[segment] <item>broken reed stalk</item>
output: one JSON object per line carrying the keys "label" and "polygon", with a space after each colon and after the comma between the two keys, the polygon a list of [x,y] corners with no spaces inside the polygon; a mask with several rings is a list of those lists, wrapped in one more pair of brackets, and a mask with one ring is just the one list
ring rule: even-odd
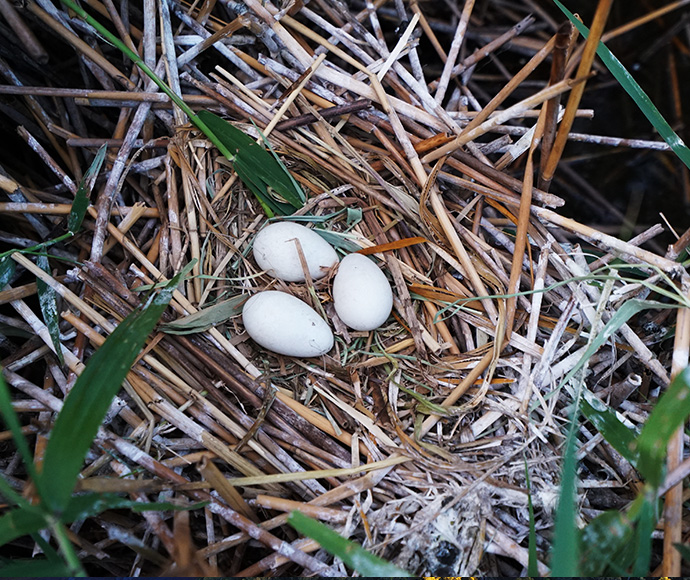
{"label": "broken reed stalk", "polygon": [[[548,190],[567,141],[567,136],[572,126],[581,99],[585,89],[585,83],[579,83],[571,92],[566,105],[564,115],[555,138],[554,143],[542,171],[540,183],[543,184],[543,189]],[[596,53],[612,4],[614,0],[599,0],[594,17],[577,72],[576,78],[583,78],[589,75]]]}
{"label": "broken reed stalk", "polygon": [[[523,183],[523,190],[520,199],[516,236],[507,294],[518,294],[523,267],[523,257],[528,246],[528,230],[530,226],[530,216],[531,212],[534,168],[533,156],[541,139],[549,112],[550,100],[542,106],[542,113],[537,122],[527,155]],[[512,333],[517,303],[517,297],[510,297],[506,306],[506,336],[509,340]]]}
{"label": "broken reed stalk", "polygon": [[[663,510],[664,522],[664,533],[662,571],[669,574],[681,574],[681,555],[676,546],[682,541],[683,514],[683,490],[681,484],[677,484],[666,491]],[[690,310],[686,308],[680,311],[677,318],[675,339],[673,349],[671,376],[673,378],[688,366],[690,358]],[[683,462],[684,452],[684,428],[682,425],[671,439],[668,446],[667,457],[668,472],[672,472]],[[686,296],[690,291],[689,282],[685,280],[680,289]]]}

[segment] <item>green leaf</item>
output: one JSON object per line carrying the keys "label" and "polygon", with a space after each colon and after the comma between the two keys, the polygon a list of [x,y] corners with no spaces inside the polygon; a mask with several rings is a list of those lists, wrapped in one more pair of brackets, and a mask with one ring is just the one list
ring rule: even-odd
{"label": "green leaf", "polygon": [[580,542],[579,533],[576,522],[576,459],[575,452],[577,413],[575,413],[566,439],[559,500],[555,518],[554,540],[551,557],[551,576],[556,577],[575,577],[580,576],[579,565],[579,552]]}
{"label": "green leaf", "polygon": [[[57,293],[45,282],[38,277],[36,280],[39,303],[43,318],[49,332],[58,359],[61,365],[64,365],[64,360],[60,338],[59,324],[60,320],[57,304]],[[49,274],[51,275],[48,257],[44,254],[39,254],[36,258],[36,265]]]}
{"label": "green leaf", "polygon": [[356,208],[346,207],[346,221],[348,228],[353,226],[360,222],[363,218],[363,213],[361,208]]}
{"label": "green leaf", "polygon": [[159,329],[164,332],[171,334],[188,334],[202,332],[213,326],[220,324],[232,317],[241,313],[244,302],[248,299],[248,295],[237,295],[207,308],[169,323],[161,325]]}
{"label": "green leaf", "polygon": [[8,481],[2,477],[0,477],[0,498],[4,498],[6,502],[15,505],[19,506],[23,506],[30,505],[28,501],[25,498],[15,491]]}
{"label": "green leaf", "polygon": [[38,533],[35,533],[30,536],[36,543],[38,548],[43,551],[43,553],[49,561],[51,561],[57,564],[61,564],[62,561],[58,553],[54,547],[45,539]]}
{"label": "green leaf", "polygon": [[677,543],[673,545],[679,552],[684,560],[690,561],[690,546],[682,544]]}
{"label": "green leaf", "polygon": [[584,396],[582,400],[582,412],[609,444],[629,462],[634,467],[636,466],[638,457],[634,450],[635,436],[634,432],[623,424],[612,410],[602,401],[589,393]]}
{"label": "green leaf", "polygon": [[677,308],[668,304],[650,300],[630,299],[623,304],[614,314],[609,320],[600,333],[593,339],[583,355],[577,363],[567,374],[561,381],[556,392],[571,379],[575,376],[597,350],[610,338],[633,316],[647,309],[658,309]]}
{"label": "green leaf", "polygon": [[268,207],[271,213],[268,217],[272,217],[275,215],[290,215],[296,208],[285,203],[270,195],[266,183],[258,177],[257,169],[252,167],[246,161],[245,157],[239,158],[235,159],[233,166],[239,177],[252,192],[262,204],[264,208]]}
{"label": "green leaf", "polygon": [[217,139],[222,142],[234,158],[228,159],[234,164],[234,168],[240,178],[251,191],[266,203],[271,190],[276,194],[274,201],[281,209],[282,215],[287,215],[286,210],[292,213],[303,206],[306,199],[304,193],[292,178],[280,159],[257,143],[249,136],[220,117],[208,111],[201,110],[197,116],[207,128],[211,130]]}
{"label": "green leaf", "polygon": [[264,144],[270,152],[278,164],[284,175],[286,177],[290,184],[289,190],[293,193],[297,193],[300,207],[306,202],[306,197],[300,186],[295,180],[292,175],[287,169],[280,159],[267,138],[253,120],[251,120],[252,124],[260,136]]}
{"label": "green leaf", "polygon": [[[14,442],[20,454],[30,477],[35,483],[37,480],[37,473],[34,466],[33,457],[26,439],[21,429],[21,425],[12,404],[11,394],[2,374],[0,374],[0,412],[5,424],[12,434]],[[28,502],[14,491],[3,479],[0,485],[0,490],[7,500],[24,507],[29,506]],[[38,483],[37,488],[40,496],[43,497],[44,491]],[[2,526],[0,526],[0,533],[2,530]]]}
{"label": "green leaf", "polygon": [[[135,512],[152,511],[174,511],[202,509],[208,502],[199,502],[186,506],[182,506],[168,502],[159,502],[143,503],[113,494],[101,493],[88,493],[71,497],[65,509],[60,516],[61,523],[65,524],[95,516],[107,510],[118,509],[128,509]],[[43,505],[25,505],[0,516],[0,547],[18,538],[32,534],[48,527],[48,516],[43,509]]]}
{"label": "green leaf", "polygon": [[56,420],[45,452],[43,468],[40,478],[51,491],[48,497],[42,498],[58,516],[66,508],[85,457],[114,396],[120,388],[125,377],[167,305],[182,276],[194,265],[191,263],[174,278],[141,310],[136,310],[124,319],[94,354],[67,397],[63,407]]}
{"label": "green leaf", "polygon": [[16,268],[16,263],[9,255],[0,260],[0,289],[2,289],[9,283],[13,276]]}
{"label": "green leaf", "polygon": [[676,431],[682,426],[690,414],[690,367],[687,367],[675,377],[650,414],[636,442],[635,449],[639,455],[638,468],[643,477],[654,487],[658,487],[662,484],[668,442]]}
{"label": "green leaf", "polygon": [[20,508],[16,508],[0,516],[0,547],[16,539],[39,531],[47,527],[47,515],[38,506],[25,506]]}
{"label": "green leaf", "polygon": [[203,508],[209,502],[199,502],[185,506],[167,502],[156,502],[144,503],[114,494],[106,493],[88,493],[86,494],[73,496],[63,514],[61,521],[66,524],[97,515],[107,510],[118,509],[128,509],[138,513],[146,511],[183,511]]}
{"label": "green leaf", "polygon": [[634,559],[634,545],[633,541],[634,529],[625,514],[612,510],[603,513],[588,524],[582,532],[582,538],[581,575],[591,577],[598,577],[603,576],[612,569],[622,572],[627,569]]}
{"label": "green leaf", "polygon": [[528,465],[525,458],[525,472],[527,492],[528,502],[529,526],[528,553],[528,577],[538,577],[539,575],[536,540],[536,532],[534,511],[531,493],[531,488]]}
{"label": "green leaf", "polygon": [[443,417],[448,416],[451,411],[449,408],[433,402],[414,390],[406,387],[400,384],[395,384],[398,388],[420,403],[420,406],[417,410],[422,413],[429,414],[436,414]]}
{"label": "green leaf", "polygon": [[344,251],[350,253],[358,251],[361,247],[340,233],[322,229],[314,228],[314,232],[321,236],[323,239],[336,248]]}
{"label": "green leaf", "polygon": [[104,144],[97,153],[91,165],[84,175],[80,183],[74,199],[68,220],[68,231],[74,235],[79,231],[89,205],[89,192],[105,158],[107,148]]}
{"label": "green leaf", "polygon": [[368,552],[358,545],[344,538],[325,525],[297,511],[292,511],[288,517],[288,523],[294,527],[298,532],[315,540],[329,553],[339,558],[349,567],[366,577],[410,577],[411,575],[405,571]]}
{"label": "green leaf", "polygon": [[636,543],[637,547],[635,560],[632,572],[633,576],[648,576],[652,552],[652,536],[656,523],[655,493],[649,497],[645,497],[640,514],[638,519],[636,531]]}
{"label": "green leaf", "polygon": [[[597,53],[611,73],[632,98],[643,113],[674,152],[689,169],[690,167],[690,150],[673,130],[643,90],[626,69],[604,44],[600,42],[598,47]],[[558,7],[568,18],[586,39],[590,30],[583,24],[558,0],[553,0]]]}
{"label": "green leaf", "polygon": [[0,335],[8,337],[14,337],[26,339],[32,338],[36,334],[11,325],[0,323]]}
{"label": "green leaf", "polygon": [[44,577],[68,577],[72,575],[72,569],[63,562],[54,562],[48,559],[42,558],[36,558],[29,560],[6,560],[0,563],[0,577],[10,578],[8,577],[21,578],[32,577],[37,578]]}

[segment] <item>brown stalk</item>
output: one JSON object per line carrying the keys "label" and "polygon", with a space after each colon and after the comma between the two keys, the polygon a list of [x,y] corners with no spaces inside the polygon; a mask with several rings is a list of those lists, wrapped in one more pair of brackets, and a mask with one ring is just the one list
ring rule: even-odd
{"label": "brown stalk", "polygon": [[246,502],[234,486],[228,484],[226,479],[214,463],[204,457],[197,467],[198,470],[204,479],[214,488],[230,507],[247,518],[258,523],[259,519],[256,513]]}
{"label": "brown stalk", "polygon": [[628,32],[653,20],[658,19],[662,16],[689,4],[690,0],[677,0],[657,9],[649,11],[648,13],[625,24],[609,31],[602,35],[601,41],[605,43],[612,39]]}
{"label": "brown stalk", "polygon": [[[663,513],[664,519],[664,536],[662,569],[663,573],[670,575],[679,575],[681,571],[681,555],[675,545],[682,543],[683,511],[683,491],[682,484],[678,483],[665,492]],[[683,308],[678,313],[673,351],[671,377],[674,378],[688,366],[690,346],[690,310]],[[667,453],[667,466],[670,473],[680,466],[684,457],[684,425],[681,425],[669,441]],[[690,289],[688,281],[684,280],[681,289],[684,295],[688,296]]]}
{"label": "brown stalk", "polygon": [[[557,128],[560,103],[560,96],[548,101],[546,106],[544,134],[542,139],[540,165],[538,184],[539,189],[548,189],[543,182],[542,175],[541,166],[548,158],[553,146]],[[553,85],[561,81],[564,77],[565,72],[566,52],[569,47],[569,42],[571,35],[573,26],[568,22],[561,25],[555,37],[555,43],[552,58],[550,78],[549,83]]]}
{"label": "brown stalk", "polygon": [[[547,190],[552,180],[561,157],[581,99],[585,88],[585,83],[580,83],[573,88],[569,97],[562,120],[551,151],[541,173],[543,188]],[[586,43],[581,61],[576,74],[576,78],[586,78],[589,74],[596,55],[596,50],[604,29],[613,0],[600,0],[598,4]]]}
{"label": "brown stalk", "polygon": [[132,91],[136,90],[135,85],[123,73],[87,44],[53,18],[41,8],[33,1],[27,4],[27,8],[46,25],[76,49],[80,53],[90,60],[108,74],[110,78],[120,83],[126,89]]}
{"label": "brown stalk", "polygon": [[570,90],[576,86],[581,86],[586,79],[581,77],[572,81],[565,80],[555,85],[548,87],[510,107],[468,131],[467,127],[457,138],[447,144],[426,155],[422,159],[422,163],[429,163],[451,153],[508,120],[554,97]]}
{"label": "brown stalk", "polygon": [[463,133],[471,131],[488,119],[490,115],[494,112],[517,87],[520,83],[524,81],[551,52],[555,46],[556,38],[555,35],[525,64],[519,72],[515,74],[511,80],[503,86],[499,92],[491,100],[470,122],[463,130]]}
{"label": "brown stalk", "polygon": [[425,34],[434,48],[442,62],[446,62],[448,57],[421,9],[420,9],[418,0],[411,0],[410,4],[410,8],[420,19],[420,24]]}
{"label": "brown stalk", "polygon": [[[549,101],[543,106],[528,152],[525,167],[523,182],[523,190],[520,199],[516,237],[510,274],[510,279],[507,289],[509,295],[516,294],[520,288],[520,282],[523,266],[523,257],[528,244],[528,231],[530,224],[534,171],[533,155],[540,142],[545,126],[546,120],[549,114]],[[508,341],[512,334],[517,304],[516,296],[510,296],[506,304],[506,334]]]}
{"label": "brown stalk", "polygon": [[49,58],[47,53],[33,32],[26,24],[20,15],[8,0],[0,0],[0,12],[18,38],[32,58],[41,64],[46,64]]}

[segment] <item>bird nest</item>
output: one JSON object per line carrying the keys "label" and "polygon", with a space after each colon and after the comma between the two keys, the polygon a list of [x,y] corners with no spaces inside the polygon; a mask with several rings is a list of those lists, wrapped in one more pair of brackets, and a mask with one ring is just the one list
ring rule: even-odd
{"label": "bird nest", "polygon": [[[300,511],[412,574],[430,576],[515,576],[527,572],[530,525],[534,524],[539,574],[546,573],[561,479],[563,444],[578,400],[603,401],[632,429],[643,425],[655,401],[687,354],[687,333],[671,333],[688,282],[680,261],[687,235],[665,250],[652,243],[665,227],[633,227],[629,237],[571,219],[565,201],[585,180],[560,158],[567,139],[584,141],[583,151],[623,145],[654,159],[670,158],[664,143],[648,139],[614,139],[570,131],[574,118],[586,123],[597,111],[582,107],[576,93],[601,66],[562,17],[531,2],[491,3],[290,1],[282,7],[261,0],[122,4],[89,0],[83,7],[135,50],[193,110],[210,110],[272,149],[305,194],[305,204],[283,217],[320,231],[342,256],[357,251],[371,256],[392,284],[395,305],[386,323],[372,331],[352,331],[334,316],[331,276],[302,283],[279,282],[258,267],[251,254],[252,239],[270,218],[232,162],[135,66],[65,6],[34,0],[12,10],[18,18],[1,43],[27,47],[3,57],[3,111],[15,111],[4,126],[20,125],[19,138],[3,155],[1,216],[5,249],[27,249],[63,234],[80,181],[105,144],[103,168],[85,181],[93,202],[77,235],[45,248],[48,268],[25,251],[9,255],[17,268],[1,292],[4,376],[38,461],[66,394],[113,329],[176,273],[188,269],[104,419],[75,490],[115,493],[141,501],[164,500],[193,510],[144,512],[109,510],[71,525],[69,534],[87,571],[96,575],[152,575],[164,570],[185,575],[351,575],[351,569],[286,524],[289,511]],[[244,299],[267,288],[292,294],[324,314],[335,332],[334,348],[312,360],[277,355],[257,345],[246,333],[240,316]],[[580,461],[578,515],[581,526],[607,509],[625,507],[640,489],[635,469],[582,417],[575,454]],[[1,457],[5,478],[16,491],[32,492],[14,447],[6,444]],[[57,340],[36,301],[37,281],[54,289],[59,315]],[[26,536],[13,543],[12,554],[31,555],[37,544]]]}

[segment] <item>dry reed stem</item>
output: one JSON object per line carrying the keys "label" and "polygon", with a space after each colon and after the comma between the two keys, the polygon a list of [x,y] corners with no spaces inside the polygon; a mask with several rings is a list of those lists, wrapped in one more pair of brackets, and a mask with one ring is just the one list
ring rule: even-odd
{"label": "dry reed stem", "polygon": [[34,33],[26,24],[19,13],[15,10],[11,3],[6,0],[0,0],[0,12],[5,20],[19,39],[31,57],[41,64],[46,64],[49,59],[48,54]]}
{"label": "dry reed stem", "polygon": [[[567,135],[570,131],[576,112],[585,89],[586,84],[582,83],[573,88],[566,105],[563,119],[555,138],[554,143],[541,175],[546,190],[553,177],[567,141]],[[600,0],[598,4],[577,72],[576,78],[586,77],[590,72],[611,6],[613,0]]]}
{"label": "dry reed stem", "polygon": [[113,79],[120,83],[127,89],[133,91],[136,89],[135,85],[118,69],[106,59],[64,26],[35,3],[31,2],[27,4],[28,9],[45,24],[70,44],[78,51],[108,74]]}
{"label": "dry reed stem", "polygon": [[437,103],[441,103],[445,95],[453,70],[458,54],[463,43],[467,26],[475,4],[474,0],[468,0],[464,4],[460,19],[458,22],[454,36],[440,77],[434,98]]}
{"label": "dry reed stem", "polygon": [[[664,519],[664,538],[662,571],[671,575],[679,575],[681,570],[681,555],[674,544],[682,543],[683,509],[683,489],[679,483],[665,492],[663,513]],[[671,377],[675,378],[680,372],[688,366],[690,343],[690,311],[685,307],[678,314],[672,361]],[[677,469],[683,460],[684,434],[684,426],[681,426],[669,442],[667,459],[668,471],[672,472]],[[687,281],[683,282],[681,290],[686,296],[689,289]]]}
{"label": "dry reed stem", "polygon": [[[542,112],[535,128],[528,151],[523,182],[524,186],[520,200],[516,237],[510,274],[510,280],[507,287],[507,294],[512,295],[518,293],[523,265],[523,256],[528,245],[527,241],[530,213],[532,203],[533,177],[534,166],[533,161],[533,156],[542,136],[548,113],[549,102],[542,107]],[[512,333],[517,303],[517,297],[512,297],[507,300],[506,333],[509,338]]]}
{"label": "dry reed stem", "polygon": [[449,143],[424,156],[421,162],[428,163],[434,161],[450,153],[505,122],[542,103],[572,89],[572,88],[583,84],[585,78],[577,78],[573,81],[565,80],[555,85],[548,87],[501,112],[495,116],[482,123],[472,130],[464,132]]}

